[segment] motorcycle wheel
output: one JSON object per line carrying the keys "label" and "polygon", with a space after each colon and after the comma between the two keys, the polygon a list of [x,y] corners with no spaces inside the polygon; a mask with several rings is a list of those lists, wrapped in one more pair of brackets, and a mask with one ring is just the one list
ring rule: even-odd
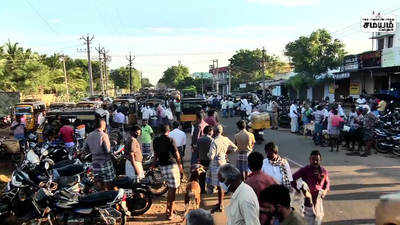
{"label": "motorcycle wheel", "polygon": [[20,157],[21,159],[20,154],[12,154],[11,157],[11,159],[14,164],[18,164],[20,161]]}
{"label": "motorcycle wheel", "polygon": [[126,202],[128,209],[131,213],[131,215],[136,216],[141,215],[147,212],[150,208],[152,204],[152,195],[147,191],[143,189],[136,189],[131,195],[127,197]]}
{"label": "motorcycle wheel", "polygon": [[376,148],[377,152],[381,153],[386,154],[392,151],[392,146],[391,148],[390,144],[387,144],[383,142],[379,142],[379,140],[377,144],[376,143]]}
{"label": "motorcycle wheel", "polygon": [[156,169],[152,171],[149,171],[146,175],[150,181],[149,184],[150,191],[153,195],[158,196],[160,196],[166,193],[168,190],[167,182],[166,181],[163,177],[160,170],[158,169]]}
{"label": "motorcycle wheel", "polygon": [[400,146],[399,145],[395,145],[394,147],[393,145],[392,153],[397,156],[400,156]]}

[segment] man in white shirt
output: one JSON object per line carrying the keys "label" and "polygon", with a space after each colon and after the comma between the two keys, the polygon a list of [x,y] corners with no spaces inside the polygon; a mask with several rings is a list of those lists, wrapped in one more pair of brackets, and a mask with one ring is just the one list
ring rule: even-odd
{"label": "man in white shirt", "polygon": [[228,106],[229,116],[232,117],[234,116],[234,103],[232,99],[230,98],[228,102],[227,101]]}
{"label": "man in white shirt", "polygon": [[185,155],[186,143],[187,138],[185,132],[179,129],[180,125],[180,123],[176,121],[174,121],[173,124],[173,130],[169,132],[169,137],[173,139],[178,150],[180,154],[182,161]]}
{"label": "man in white shirt", "polygon": [[227,225],[260,225],[259,214],[259,205],[257,196],[253,189],[247,184],[242,180],[242,175],[239,170],[230,164],[225,164],[220,167],[218,173],[218,178],[221,187],[224,191],[229,192],[233,192],[229,205],[226,210],[227,220]]}
{"label": "man in white shirt", "polygon": [[297,105],[296,101],[293,101],[292,105],[290,107],[290,111],[289,116],[291,119],[291,132],[294,133],[298,132],[298,116]]}
{"label": "man in white shirt", "polygon": [[227,118],[228,116],[228,110],[227,112],[228,108],[228,101],[226,99],[222,99],[221,103],[221,107],[222,113],[224,118]]}
{"label": "man in white shirt", "polygon": [[359,98],[355,101],[360,105],[366,104],[366,100],[362,94],[360,97],[361,98]]}
{"label": "man in white shirt", "polygon": [[117,113],[114,116],[114,121],[118,126],[119,127],[123,127],[123,124],[125,124],[125,119],[126,119],[124,114],[122,113],[120,109],[117,109]]}
{"label": "man in white shirt", "polygon": [[240,107],[241,115],[241,119],[245,119],[246,115],[246,112],[249,106],[248,106],[249,104],[247,100],[243,95],[240,101]]}
{"label": "man in white shirt", "polygon": [[150,114],[152,113],[148,106],[144,106],[142,109],[142,119],[145,120],[149,120],[151,115]]}

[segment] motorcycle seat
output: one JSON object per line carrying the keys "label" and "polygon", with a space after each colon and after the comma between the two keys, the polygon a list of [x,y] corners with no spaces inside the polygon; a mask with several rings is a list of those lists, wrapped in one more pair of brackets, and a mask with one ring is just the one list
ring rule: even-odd
{"label": "motorcycle seat", "polygon": [[132,189],[132,184],[133,182],[131,178],[127,176],[119,176],[113,181],[113,185],[115,185],[117,187],[127,189]]}
{"label": "motorcycle seat", "polygon": [[80,205],[85,205],[93,207],[96,206],[103,206],[107,204],[108,203],[110,203],[115,200],[119,193],[118,191],[103,191],[105,192],[100,192],[92,194],[86,195],[87,196],[80,197],[79,202]]}
{"label": "motorcycle seat", "polygon": [[80,182],[80,177],[77,175],[73,175],[75,176],[61,176],[58,182],[59,186],[62,187],[70,187]]}
{"label": "motorcycle seat", "polygon": [[82,165],[71,164],[57,169],[58,174],[62,177],[63,176],[71,176],[82,173],[84,170],[84,166]]}
{"label": "motorcycle seat", "polygon": [[59,162],[54,165],[53,168],[56,169],[64,167],[75,163],[75,161],[71,160],[63,160]]}

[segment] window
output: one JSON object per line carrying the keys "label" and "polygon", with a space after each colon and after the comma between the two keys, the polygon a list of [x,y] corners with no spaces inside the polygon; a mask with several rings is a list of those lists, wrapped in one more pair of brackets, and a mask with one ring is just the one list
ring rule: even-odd
{"label": "window", "polygon": [[384,48],[384,38],[381,38],[377,40],[378,42],[378,50],[380,50]]}
{"label": "window", "polygon": [[389,36],[388,38],[388,42],[387,46],[388,48],[392,48],[393,46],[393,40],[394,36]]}

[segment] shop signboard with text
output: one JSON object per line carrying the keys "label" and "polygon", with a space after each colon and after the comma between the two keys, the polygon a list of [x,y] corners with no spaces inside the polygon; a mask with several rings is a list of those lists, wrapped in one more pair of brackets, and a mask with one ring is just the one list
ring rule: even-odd
{"label": "shop signboard with text", "polygon": [[350,82],[350,89],[349,91],[350,95],[359,95],[360,93],[360,83],[358,82]]}
{"label": "shop signboard with text", "polygon": [[359,69],[359,63],[358,56],[356,55],[347,55],[349,56],[345,56],[343,60],[343,64],[342,71],[355,71]]}
{"label": "shop signboard with text", "polygon": [[399,47],[397,48],[387,48],[382,50],[382,67],[387,67],[400,66],[400,49]]}
{"label": "shop signboard with text", "polygon": [[381,67],[381,51],[379,50],[377,51],[371,51],[363,53],[358,56],[358,59],[360,63],[360,69],[367,68]]}

